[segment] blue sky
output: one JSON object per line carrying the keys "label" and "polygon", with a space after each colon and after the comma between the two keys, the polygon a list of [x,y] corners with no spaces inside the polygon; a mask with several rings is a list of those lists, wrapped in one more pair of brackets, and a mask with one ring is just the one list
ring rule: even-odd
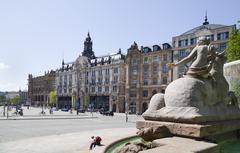
{"label": "blue sky", "polygon": [[81,53],[83,49],[83,43],[89,31],[93,41],[93,47],[96,56],[99,56],[118,51],[120,47],[125,54],[127,49],[135,41],[140,45],[149,46],[166,42],[171,42],[172,37],[179,35],[184,32],[202,24],[206,9],[208,13],[208,18],[210,23],[230,25],[235,24],[240,20],[239,8],[240,4],[240,0],[203,0],[199,1],[193,0],[118,0],[20,0],[0,0],[0,91],[6,91],[22,89],[27,89],[27,79],[29,72],[35,76],[44,74],[44,71],[59,68],[63,57],[66,62],[75,60]]}

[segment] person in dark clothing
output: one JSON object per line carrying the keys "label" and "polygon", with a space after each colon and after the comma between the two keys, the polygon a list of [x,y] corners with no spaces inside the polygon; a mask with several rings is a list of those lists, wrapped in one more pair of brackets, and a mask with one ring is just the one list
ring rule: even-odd
{"label": "person in dark clothing", "polygon": [[91,137],[93,140],[90,146],[90,150],[91,150],[97,145],[101,145],[101,139],[102,141],[101,137],[97,136],[95,137],[93,136]]}

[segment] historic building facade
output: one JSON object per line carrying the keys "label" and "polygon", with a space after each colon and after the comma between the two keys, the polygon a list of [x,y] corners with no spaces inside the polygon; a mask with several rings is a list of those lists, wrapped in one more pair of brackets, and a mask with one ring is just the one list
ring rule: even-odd
{"label": "historic building facade", "polygon": [[154,45],[152,48],[148,47],[143,47],[142,46],[140,50],[135,42],[128,50],[126,58],[126,88],[125,92],[126,98],[126,105],[129,109],[130,113],[134,113],[140,114],[144,112],[148,107],[149,102],[152,96],[157,93],[164,93],[165,89],[168,84],[172,79],[171,71],[169,71],[166,64],[172,62],[173,58],[172,53],[172,47],[167,43],[160,45]]}
{"label": "historic building facade", "polygon": [[30,102],[31,105],[36,106],[40,106],[47,105],[48,97],[48,93],[55,90],[55,76],[56,72],[54,71],[49,71],[51,72],[47,72],[45,75],[41,76],[33,77],[33,75],[31,74],[28,75],[28,98]]}
{"label": "historic building facade", "polygon": [[[210,40],[210,43],[214,45],[218,48],[223,51],[226,47],[227,42],[229,35],[230,34],[232,30],[236,29],[236,25],[230,25],[210,24],[208,21],[207,16],[205,16],[205,20],[202,25],[201,25],[190,30],[178,36],[173,37],[172,40],[172,44],[174,52],[174,62],[176,62],[187,56],[192,49],[196,46],[197,41],[199,37],[205,37]],[[174,68],[173,75],[174,80],[178,78],[183,76],[187,69],[188,65],[182,65]]]}
{"label": "historic building facade", "polygon": [[67,63],[65,64],[63,61],[62,68],[57,71],[56,80],[56,86],[58,101],[59,108],[65,107],[69,108],[70,107],[78,108],[81,107],[85,108],[90,107],[97,109],[103,108],[107,110],[111,110],[119,112],[124,112],[125,96],[125,62],[124,64],[125,57],[120,50],[116,53],[108,55],[97,57],[94,55],[94,51],[92,49],[92,42],[89,32],[84,44],[84,49],[82,53],[83,56],[78,57],[75,62]]}
{"label": "historic building facade", "polygon": [[56,104],[58,108],[67,108],[67,109],[71,108],[75,106],[76,96],[76,72],[74,68],[74,62],[68,63],[64,63],[64,61],[62,61],[62,66],[61,68],[56,70],[56,76],[55,80],[56,84],[55,89],[57,98],[57,102]]}

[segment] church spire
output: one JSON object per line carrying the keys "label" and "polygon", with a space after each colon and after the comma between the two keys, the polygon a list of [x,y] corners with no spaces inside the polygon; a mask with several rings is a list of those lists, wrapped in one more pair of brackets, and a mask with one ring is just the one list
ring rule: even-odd
{"label": "church spire", "polygon": [[85,56],[89,58],[90,59],[91,59],[95,58],[94,51],[93,53],[92,46],[92,41],[90,35],[90,34],[88,31],[87,37],[84,42],[84,49],[82,53],[82,56]]}
{"label": "church spire", "polygon": [[207,16],[207,11],[206,9],[205,15],[205,19],[203,23],[203,25],[208,25],[209,24]]}

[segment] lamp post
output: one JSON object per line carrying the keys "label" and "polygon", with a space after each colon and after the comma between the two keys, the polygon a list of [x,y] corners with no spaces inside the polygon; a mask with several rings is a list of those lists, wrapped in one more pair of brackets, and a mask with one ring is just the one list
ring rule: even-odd
{"label": "lamp post", "polygon": [[126,118],[126,122],[128,122],[128,104],[126,100],[125,103],[125,110]]}
{"label": "lamp post", "polygon": [[7,98],[6,96],[7,104],[7,119],[9,116],[9,111],[8,113],[9,109],[9,96],[7,92]]}

